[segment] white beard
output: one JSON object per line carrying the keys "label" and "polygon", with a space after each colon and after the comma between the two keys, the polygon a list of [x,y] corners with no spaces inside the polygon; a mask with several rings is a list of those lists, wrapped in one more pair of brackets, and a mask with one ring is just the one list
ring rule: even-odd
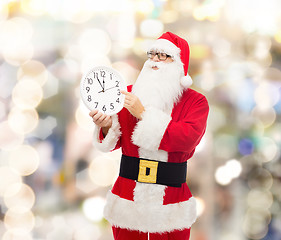
{"label": "white beard", "polygon": [[[151,60],[147,60],[144,65],[134,86],[132,91],[140,100],[144,107],[155,107],[162,110],[167,111],[171,110],[176,102],[177,102],[182,93],[183,89],[180,83],[180,80],[183,75],[182,65],[181,65],[174,61],[170,63],[156,62]],[[156,70],[152,69],[153,66],[157,66],[159,68]]]}

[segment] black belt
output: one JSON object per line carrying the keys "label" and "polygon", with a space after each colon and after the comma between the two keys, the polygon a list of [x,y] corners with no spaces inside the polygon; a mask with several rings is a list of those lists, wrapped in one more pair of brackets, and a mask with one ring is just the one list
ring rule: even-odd
{"label": "black belt", "polygon": [[186,176],[187,162],[179,163],[162,162],[158,161],[140,158],[134,157],[130,157],[122,154],[119,176],[130,179],[145,183],[153,183],[158,184],[175,187],[181,187],[181,184],[186,182]]}

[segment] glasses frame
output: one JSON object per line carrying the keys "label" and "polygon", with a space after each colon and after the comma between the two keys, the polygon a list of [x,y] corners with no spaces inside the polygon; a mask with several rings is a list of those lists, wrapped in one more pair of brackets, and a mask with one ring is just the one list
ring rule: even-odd
{"label": "glasses frame", "polygon": [[[152,54],[155,52],[150,51],[151,52],[147,52],[147,57],[150,59],[152,59],[157,55],[158,60],[161,61],[165,61],[167,58],[172,57],[172,56],[162,52],[156,52],[154,53],[156,54]],[[160,59],[160,54],[165,54],[166,55],[165,59]]]}

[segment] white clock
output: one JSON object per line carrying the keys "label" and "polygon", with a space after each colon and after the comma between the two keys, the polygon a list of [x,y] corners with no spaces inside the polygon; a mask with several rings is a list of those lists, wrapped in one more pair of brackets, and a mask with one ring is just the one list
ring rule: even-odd
{"label": "white clock", "polygon": [[124,80],[122,76],[117,71],[112,68],[104,66],[99,66],[92,69],[82,77],[80,85],[80,89],[81,97],[84,103],[88,108],[90,110],[98,109],[101,112],[108,115],[112,115],[118,113],[123,108],[125,96],[121,94],[121,90],[126,91],[126,85]]}

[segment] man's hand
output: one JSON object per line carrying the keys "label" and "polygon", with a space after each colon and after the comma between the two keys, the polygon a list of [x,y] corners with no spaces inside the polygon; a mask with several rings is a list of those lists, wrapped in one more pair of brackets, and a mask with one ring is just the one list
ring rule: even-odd
{"label": "man's hand", "polygon": [[97,126],[102,128],[102,131],[105,137],[109,129],[112,125],[112,121],[111,116],[109,116],[100,112],[96,109],[92,111],[88,114],[92,117],[93,121]]}
{"label": "man's hand", "polygon": [[145,111],[144,107],[138,97],[131,93],[125,91],[121,91],[121,93],[125,95],[124,107],[135,117],[141,120],[141,116],[144,111]]}

